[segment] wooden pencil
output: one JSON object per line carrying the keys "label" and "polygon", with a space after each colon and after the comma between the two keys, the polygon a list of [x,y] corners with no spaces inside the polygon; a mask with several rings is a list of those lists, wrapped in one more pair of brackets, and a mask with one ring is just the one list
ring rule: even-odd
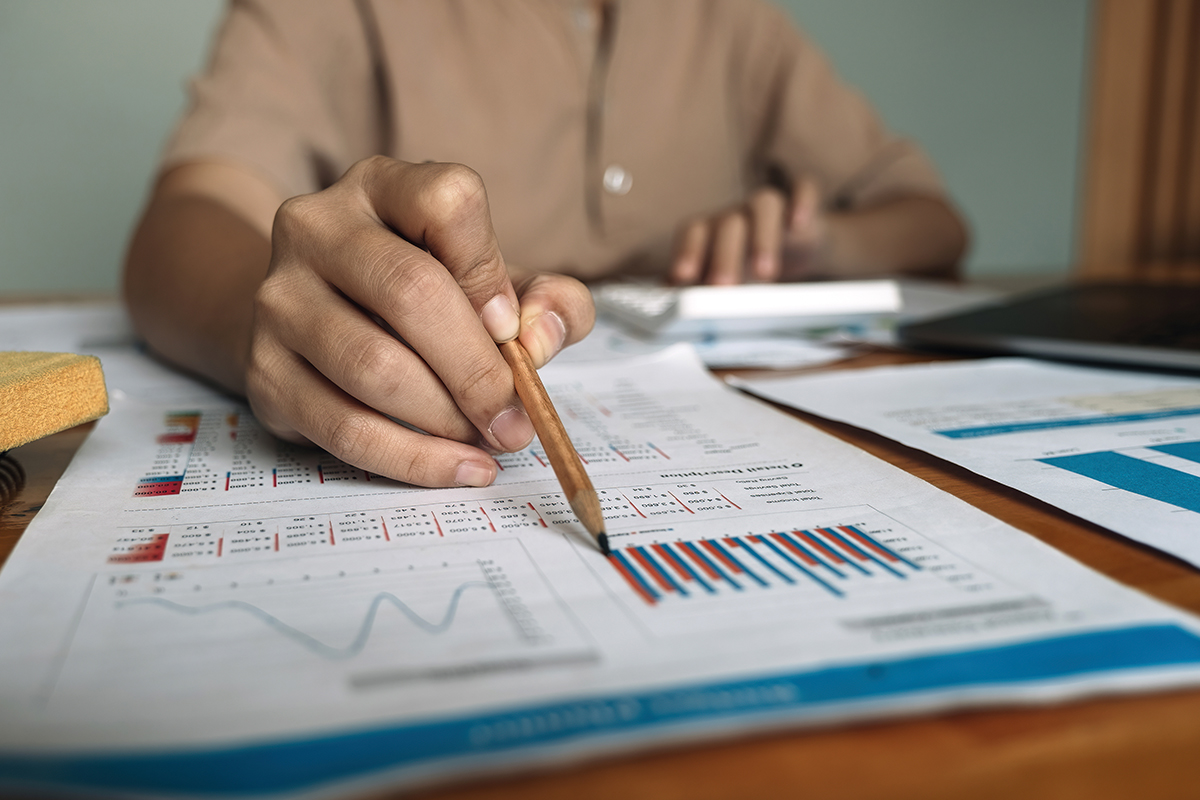
{"label": "wooden pencil", "polygon": [[610,554],[607,534],[599,498],[526,350],[516,339],[498,345],[513,372],[516,390],[523,403],[571,508],[587,530],[596,540],[598,547],[606,557]]}

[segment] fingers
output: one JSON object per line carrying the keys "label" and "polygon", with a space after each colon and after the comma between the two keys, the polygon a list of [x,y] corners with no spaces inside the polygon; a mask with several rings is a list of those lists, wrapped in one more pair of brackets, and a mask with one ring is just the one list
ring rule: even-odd
{"label": "fingers", "polygon": [[[478,175],[464,166],[439,164],[412,165],[376,157],[359,163],[329,189],[282,203],[273,222],[271,268],[255,295],[255,319],[246,377],[247,397],[268,428],[285,438],[310,440],[351,464],[391,477],[422,485],[485,485],[495,478],[495,462],[475,444],[499,450],[518,450],[532,441],[534,430],[515,392],[511,372],[494,343],[520,334],[517,300],[492,228],[486,194]],[[556,317],[563,319],[563,343],[590,327],[590,296],[584,308],[576,293],[567,292],[562,299],[546,299],[539,330]]]}
{"label": "fingers", "polygon": [[708,271],[704,282],[714,285],[728,285],[739,284],[743,280],[750,226],[746,213],[729,213],[716,218]]}
{"label": "fingers", "polygon": [[[365,405],[438,436],[465,442],[481,442],[481,435],[459,408],[429,365],[398,339],[385,331],[361,309],[339,294],[327,291],[315,278],[308,278],[308,285],[294,285],[286,296],[260,299],[260,323],[269,326],[275,344],[302,357],[335,385]],[[321,329],[339,331],[337,336],[313,336],[313,319],[321,320]],[[303,307],[303,313],[280,312],[290,305]],[[280,291],[275,284],[270,284],[265,292]]]}
{"label": "fingers", "polygon": [[[446,267],[424,250],[396,236],[365,213],[345,215],[337,203],[343,198],[314,195],[287,201],[277,216],[274,235],[277,250],[283,242],[300,241],[291,251],[306,257],[305,249],[322,249],[319,277],[362,307],[382,317],[427,364],[452,396],[456,405],[492,447],[503,450],[521,449],[532,439],[533,430],[516,396],[510,371],[481,322],[480,316]],[[329,328],[314,327],[310,316],[307,325],[300,328],[300,340],[290,342],[305,358],[317,358],[318,340],[333,338]],[[464,240],[495,241],[488,224],[485,237],[464,231]],[[337,225],[329,225],[328,217],[340,214]],[[278,295],[284,297],[297,288],[285,287]],[[291,319],[298,316],[292,308],[284,308]],[[273,274],[265,285],[269,291]],[[399,195],[408,190],[401,184]]]}
{"label": "fingers", "polygon": [[748,202],[751,231],[750,258],[750,272],[757,281],[772,282],[778,279],[781,269],[781,255],[786,208],[786,200],[783,194],[774,188],[764,188],[753,193]]}
{"label": "fingers", "polygon": [[272,433],[289,440],[307,439],[347,462],[377,474],[394,477],[420,486],[486,486],[495,479],[496,462],[485,452],[465,444],[409,430],[347,395],[304,359],[282,347],[271,346],[259,355],[263,361],[273,362],[271,367],[254,371],[248,379],[248,395],[257,418]]}
{"label": "fingers", "polygon": [[375,309],[423,358],[447,386],[459,407],[480,429],[492,445],[509,451],[522,448],[532,440],[533,430],[514,391],[511,372],[492,343],[514,339],[520,331],[517,295],[510,281],[492,225],[485,187],[479,174],[459,164],[410,164],[384,159],[367,161],[372,166],[363,179],[364,190],[383,222],[433,257],[427,260],[419,250],[378,277],[396,287],[384,294],[394,302]]}
{"label": "fingers", "polygon": [[694,220],[683,225],[676,236],[675,251],[670,272],[670,282],[679,285],[689,285],[697,283],[701,279],[708,257],[708,249],[710,238],[709,220]]}
{"label": "fingers", "polygon": [[363,188],[381,220],[408,241],[428,251],[451,275],[495,341],[500,342],[515,338],[519,331],[517,296],[511,284],[492,226],[485,187],[479,175],[463,165],[438,163],[411,164],[385,159],[368,161],[375,167],[364,174]]}
{"label": "fingers", "polygon": [[790,235],[805,238],[811,237],[818,222],[820,209],[821,197],[819,186],[814,179],[805,177],[795,182],[791,190],[789,218],[787,228]]}
{"label": "fingers", "polygon": [[777,280],[781,272],[781,256],[788,205],[785,196],[777,189],[766,187],[754,192],[743,205],[732,208],[708,218],[690,221],[682,227],[677,235],[670,273],[671,282],[681,286],[702,282],[717,285],[737,284],[749,280],[770,281]]}
{"label": "fingers", "polygon": [[546,273],[534,275],[521,282],[517,288],[521,304],[521,325],[520,340],[530,356],[535,368],[541,368],[565,346],[580,341],[593,327],[595,315],[591,294],[585,285],[571,277]]}
{"label": "fingers", "polygon": [[795,280],[820,274],[827,257],[828,222],[822,208],[822,194],[816,181],[809,177],[796,182],[792,188],[787,228],[784,235],[782,269],[784,279]]}

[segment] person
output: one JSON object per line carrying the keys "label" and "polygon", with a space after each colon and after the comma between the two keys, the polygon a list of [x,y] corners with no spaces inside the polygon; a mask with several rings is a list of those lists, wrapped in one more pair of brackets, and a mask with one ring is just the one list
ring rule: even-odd
{"label": "person", "polygon": [[839,81],[822,55],[780,10],[761,0],[439,0],[234,0],[226,14],[206,70],[193,84],[191,105],[166,148],[157,182],[128,248],[123,291],[136,327],[155,353],[246,397],[263,426],[284,439],[311,442],[359,468],[421,486],[488,485],[497,473],[491,453],[524,448],[534,435],[495,343],[519,337],[538,367],[591,330],[594,312],[584,280],[649,273],[682,284],[910,274],[951,275],[965,247],[966,232],[931,165],[917,147],[888,133],[863,98]]}

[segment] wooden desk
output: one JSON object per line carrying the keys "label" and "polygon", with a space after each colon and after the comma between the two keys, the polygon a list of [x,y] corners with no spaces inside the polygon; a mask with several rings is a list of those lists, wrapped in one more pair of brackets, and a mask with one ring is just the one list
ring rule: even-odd
{"label": "wooden desk", "polygon": [[[410,795],[425,800],[518,800],[652,798],[656,800],[799,797],[838,800],[842,798],[1019,798],[1026,800],[1077,798],[1200,798],[1200,690],[1087,701],[1049,707],[989,709],[769,734],[594,761],[554,771],[472,781]],[[1177,606],[1200,613],[1200,572],[958,467],[862,431],[797,412],[797,416],[912,473],[1056,547],[1097,570]],[[0,513],[0,557],[5,557],[43,501],[91,426],[82,426],[10,452],[25,469],[28,479],[18,498]],[[875,351],[825,370],[929,360],[913,355]]]}

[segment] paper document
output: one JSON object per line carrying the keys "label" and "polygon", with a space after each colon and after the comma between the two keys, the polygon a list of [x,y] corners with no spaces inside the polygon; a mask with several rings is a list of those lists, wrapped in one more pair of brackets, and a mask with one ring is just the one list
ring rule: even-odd
{"label": "paper document", "polygon": [[[786,369],[811,366],[840,360],[854,355],[862,344],[895,344],[895,322],[910,322],[979,305],[994,297],[996,293],[985,289],[931,281],[904,280],[888,283],[898,287],[900,302],[899,315],[877,315],[853,324],[755,334],[737,333],[717,327],[688,339],[706,365],[712,368]],[[604,306],[598,305],[598,315],[593,332],[582,342],[566,350],[559,358],[571,361],[653,352],[676,343],[677,338],[636,334],[637,327],[621,324],[619,317],[606,315]]]}
{"label": "paper document", "polygon": [[614,555],[603,558],[572,515],[539,446],[499,457],[499,479],[486,489],[427,490],[407,487],[267,436],[243,406],[184,381],[131,354],[112,353],[113,409],[97,426],[0,573],[0,793],[92,791],[125,797],[335,796],[583,755],[753,729],[985,703],[1049,701],[1092,693],[1200,684],[1200,625],[1196,619],[1116,584],[1034,539],[900,470],[719,384],[684,347],[638,358],[546,368],[543,378],[602,498]]}
{"label": "paper document", "polygon": [[92,302],[0,306],[0,349],[13,351],[88,352],[96,348],[132,345],[134,338],[133,329],[124,307],[118,301],[90,301]]}
{"label": "paper document", "polygon": [[[816,365],[846,359],[855,352],[854,346],[841,342],[834,343],[795,336],[714,336],[691,342],[699,357],[709,368],[748,368],[781,369]],[[582,341],[566,349],[555,358],[557,363],[575,363],[659,352],[676,343],[635,337],[604,317],[598,317],[591,333]]]}
{"label": "paper document", "polygon": [[1200,379],[1064,365],[1013,358],[954,363],[880,368],[789,379],[740,381],[736,384],[774,401],[867,429],[946,459],[1100,525],[1200,566]]}

